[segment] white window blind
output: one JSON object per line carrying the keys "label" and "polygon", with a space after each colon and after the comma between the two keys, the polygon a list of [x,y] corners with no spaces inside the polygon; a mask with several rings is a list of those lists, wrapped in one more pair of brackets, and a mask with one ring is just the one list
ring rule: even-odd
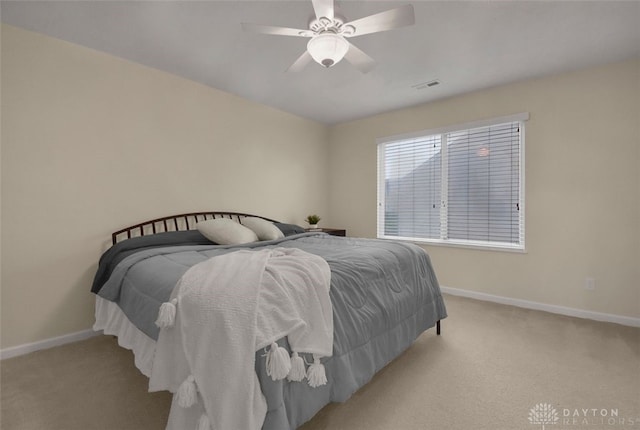
{"label": "white window blind", "polygon": [[392,138],[378,143],[378,237],[463,245],[519,249],[524,249],[523,145],[524,141],[524,114],[518,116],[494,120],[471,128],[453,127],[443,132],[428,132],[403,138]]}

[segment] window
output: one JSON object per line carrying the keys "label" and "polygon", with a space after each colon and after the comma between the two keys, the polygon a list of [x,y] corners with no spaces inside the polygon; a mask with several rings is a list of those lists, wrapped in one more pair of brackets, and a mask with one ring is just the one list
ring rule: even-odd
{"label": "window", "polygon": [[513,116],[378,140],[378,237],[445,244],[524,250],[524,121],[528,119],[528,113]]}

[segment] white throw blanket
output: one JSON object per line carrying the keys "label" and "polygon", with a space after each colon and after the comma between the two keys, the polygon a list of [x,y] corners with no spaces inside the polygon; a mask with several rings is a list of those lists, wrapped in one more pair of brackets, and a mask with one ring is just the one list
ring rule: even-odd
{"label": "white throw blanket", "polygon": [[[171,296],[171,302],[163,304],[157,323],[161,328],[148,391],[168,390],[174,393],[173,407],[203,407],[204,412],[197,425],[197,430],[261,429],[267,409],[254,368],[256,351],[271,346],[267,358],[267,371],[274,380],[286,377],[295,382],[306,378],[311,386],[321,385],[327,382],[319,358],[332,356],[333,336],[333,315],[329,297],[330,268],[324,259],[297,249],[278,248],[255,251],[243,250],[212,258],[189,269],[178,282]],[[274,342],[286,336],[293,352],[291,356]],[[299,353],[314,354],[314,362],[307,370]],[[189,430],[183,424],[170,421],[169,426]]]}

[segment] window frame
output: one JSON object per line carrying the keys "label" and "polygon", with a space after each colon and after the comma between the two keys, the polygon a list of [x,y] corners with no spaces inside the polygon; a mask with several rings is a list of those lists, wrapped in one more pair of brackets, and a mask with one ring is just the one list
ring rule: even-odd
{"label": "window frame", "polygon": [[[377,151],[377,225],[376,230],[377,238],[405,241],[421,244],[489,250],[516,252],[526,252],[525,239],[525,215],[526,211],[525,194],[525,123],[529,118],[529,112],[524,112],[517,114],[487,119],[431,129],[379,138],[376,139]],[[386,144],[391,144],[413,139],[426,138],[433,135],[440,135],[441,144],[442,160],[446,160],[447,144],[447,134],[472,129],[499,125],[514,122],[520,122],[520,138],[518,151],[519,163],[519,239],[520,243],[494,242],[484,241],[442,238],[448,227],[442,223],[443,218],[447,220],[445,200],[448,204],[448,167],[446,162],[441,163],[441,198],[440,211],[441,231],[439,239],[395,236],[385,235],[384,230],[385,220],[384,216],[385,200],[384,149]]]}

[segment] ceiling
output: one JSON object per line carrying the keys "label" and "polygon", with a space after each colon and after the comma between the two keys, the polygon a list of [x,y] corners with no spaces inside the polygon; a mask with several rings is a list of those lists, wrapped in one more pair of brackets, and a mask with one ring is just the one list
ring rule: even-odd
{"label": "ceiling", "polygon": [[[306,29],[313,12],[311,0],[279,1],[3,1],[0,6],[2,22],[72,42],[180,76],[267,105],[326,124],[334,124],[502,84],[640,56],[640,2],[594,1],[338,1],[339,11],[350,21],[409,3],[414,4],[416,19],[414,26],[353,38],[349,40],[376,60],[377,68],[363,75],[344,60],[328,70],[313,62],[300,73],[284,73],[306,48],[306,38],[243,33],[240,23],[245,22]],[[413,86],[439,79],[440,85],[418,89]]]}

